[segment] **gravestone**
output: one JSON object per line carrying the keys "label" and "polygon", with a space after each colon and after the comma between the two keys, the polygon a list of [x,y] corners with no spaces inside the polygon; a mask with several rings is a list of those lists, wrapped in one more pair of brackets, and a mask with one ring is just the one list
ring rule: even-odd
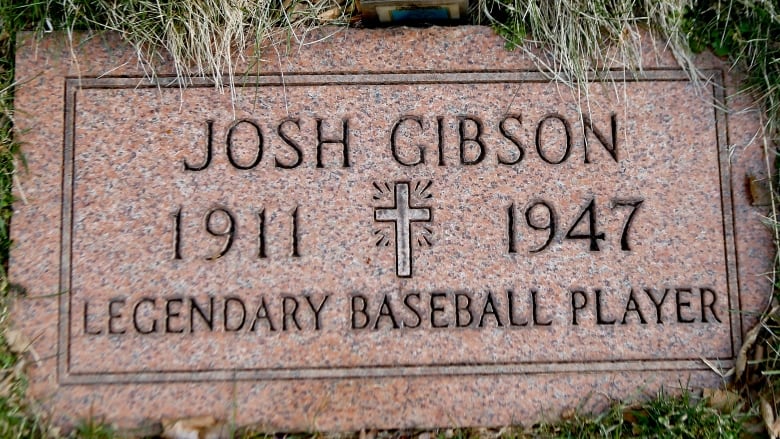
{"label": "gravestone", "polygon": [[665,389],[714,387],[724,382],[715,369],[732,367],[742,338],[769,297],[770,235],[760,221],[766,209],[751,203],[748,180],[765,175],[757,112],[732,95],[738,83],[721,61],[703,54],[697,62],[705,78],[698,86],[648,38],[642,74],[611,73],[590,83],[587,98],[549,79],[522,51],[508,52],[488,28],[449,28],[321,31],[331,38],[282,53],[268,50],[262,65],[239,64],[233,93],[197,77],[180,89],[171,66],[149,81],[133,50],[113,36],[82,37],[70,47],[64,35],[25,39],[18,51],[17,131],[28,165],[18,172],[10,279],[28,290],[13,310],[14,323],[31,341],[37,360],[30,368],[30,393],[62,424],[92,416],[129,426],[151,419],[209,415],[241,423],[256,422],[270,430],[389,428],[531,423],[576,407],[599,409],[611,398],[638,398]]}

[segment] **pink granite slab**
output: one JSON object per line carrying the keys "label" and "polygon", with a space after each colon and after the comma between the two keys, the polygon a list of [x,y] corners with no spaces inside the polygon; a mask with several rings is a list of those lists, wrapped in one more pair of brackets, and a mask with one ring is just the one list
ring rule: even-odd
{"label": "pink granite slab", "polygon": [[112,35],[81,39],[71,49],[64,35],[25,39],[17,54],[17,129],[29,168],[21,172],[12,227],[11,281],[26,287],[30,297],[19,301],[12,316],[41,359],[30,370],[30,393],[63,425],[91,415],[129,427],[145,420],[206,414],[276,430],[392,428],[531,423],[575,407],[600,408],[611,398],[634,398],[686,384],[694,388],[720,385],[723,379],[702,361],[730,368],[743,336],[770,295],[771,236],[760,221],[767,208],[750,205],[748,179],[766,175],[757,113],[745,98],[733,97],[738,79],[710,55],[698,59],[706,82],[695,87],[669,56],[647,43],[645,71],[623,82],[620,72],[591,83],[588,101],[546,78],[521,52],[505,52],[502,41],[484,27],[339,31],[323,42],[296,48],[279,58],[269,49],[260,68],[239,64],[234,96],[197,77],[181,90],[164,67],[157,81],[147,80],[131,49]]}

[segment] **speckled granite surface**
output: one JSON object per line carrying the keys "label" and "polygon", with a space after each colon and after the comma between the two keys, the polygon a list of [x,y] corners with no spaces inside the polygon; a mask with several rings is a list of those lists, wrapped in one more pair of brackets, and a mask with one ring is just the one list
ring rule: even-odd
{"label": "speckled granite surface", "polygon": [[[765,208],[750,206],[747,178],[765,175],[765,159],[756,138],[759,115],[733,94],[736,83],[718,60],[703,55],[698,62],[710,82],[696,89],[667,54],[655,52],[648,40],[644,74],[628,82],[596,82],[582,107],[564,86],[551,83],[519,52],[505,52],[501,41],[484,27],[340,31],[322,43],[304,46],[279,59],[269,50],[262,68],[240,65],[235,99],[198,78],[182,91],[165,80],[150,84],[130,49],[109,35],[82,41],[71,51],[63,35],[27,41],[18,49],[17,127],[29,168],[20,177],[12,229],[11,281],[26,286],[31,298],[17,302],[13,318],[42,360],[30,369],[30,392],[65,425],[91,415],[129,426],[144,420],[209,414],[241,423],[256,422],[272,430],[388,428],[531,423],[580,405],[596,409],[610,398],[632,398],[679,386],[716,386],[722,380],[700,360],[705,357],[727,369],[752,318],[743,312],[761,310],[769,295],[770,236],[760,222]],[[720,100],[729,112],[715,110]]]}

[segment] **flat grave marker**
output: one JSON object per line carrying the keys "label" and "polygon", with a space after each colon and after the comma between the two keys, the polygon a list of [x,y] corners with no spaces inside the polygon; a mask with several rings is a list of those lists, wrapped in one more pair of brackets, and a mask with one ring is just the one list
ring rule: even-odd
{"label": "flat grave marker", "polygon": [[[163,68],[155,81],[146,78],[131,49],[110,35],[83,40],[71,51],[62,36],[26,40],[18,52],[17,127],[29,168],[21,172],[13,225],[12,281],[25,287],[30,297],[17,302],[14,323],[31,341],[40,360],[32,367],[30,392],[66,424],[91,415],[130,426],[151,419],[209,414],[241,423],[258,422],[273,430],[386,428],[529,423],[580,405],[588,393],[626,399],[665,388],[717,386],[722,380],[704,361],[731,368],[743,336],[768,297],[772,242],[760,219],[766,209],[750,204],[748,179],[767,173],[757,134],[760,121],[734,93],[736,81],[718,60],[703,55],[698,62],[709,82],[697,88],[666,54],[647,47],[645,72],[629,78],[617,71],[591,83],[589,101],[577,102],[568,88],[552,82],[519,52],[505,52],[501,40],[483,27],[345,31],[259,67],[239,66],[234,95],[217,90],[208,79],[194,78],[182,90]],[[591,397],[585,408],[605,405],[606,398]]]}

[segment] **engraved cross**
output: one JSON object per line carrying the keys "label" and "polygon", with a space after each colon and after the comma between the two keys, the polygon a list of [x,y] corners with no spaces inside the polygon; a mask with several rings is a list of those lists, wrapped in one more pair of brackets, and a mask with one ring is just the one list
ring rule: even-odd
{"label": "engraved cross", "polygon": [[411,222],[429,222],[431,219],[431,209],[427,207],[411,207],[409,201],[409,183],[405,182],[400,182],[395,184],[395,205],[391,208],[376,208],[374,213],[375,221],[386,222],[395,222],[396,271],[399,277],[411,277],[412,254],[411,237]]}

